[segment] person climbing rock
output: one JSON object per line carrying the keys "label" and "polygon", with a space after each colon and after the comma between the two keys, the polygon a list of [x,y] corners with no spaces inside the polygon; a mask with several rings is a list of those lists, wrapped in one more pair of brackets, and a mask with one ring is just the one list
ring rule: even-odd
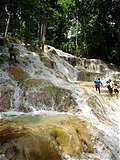
{"label": "person climbing rock", "polygon": [[12,44],[10,48],[9,49],[9,53],[10,55],[9,60],[10,64],[13,63],[17,63],[18,62],[16,58],[16,51],[13,44]]}
{"label": "person climbing rock", "polygon": [[112,95],[113,97],[113,86],[114,84],[112,80],[110,79],[106,82],[107,84],[108,91],[111,97]]}
{"label": "person climbing rock", "polygon": [[114,92],[116,97],[118,97],[119,92],[118,87],[118,86],[115,82],[114,87]]}
{"label": "person climbing rock", "polygon": [[100,92],[100,87],[102,84],[101,80],[99,79],[101,78],[99,78],[94,81],[94,82],[96,90],[97,91],[98,89],[99,93],[100,95],[101,90]]}

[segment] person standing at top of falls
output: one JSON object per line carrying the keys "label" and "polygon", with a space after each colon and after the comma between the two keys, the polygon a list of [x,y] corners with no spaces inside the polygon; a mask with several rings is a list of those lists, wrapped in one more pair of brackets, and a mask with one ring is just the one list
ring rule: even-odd
{"label": "person standing at top of falls", "polygon": [[102,84],[101,80],[99,79],[101,78],[99,78],[94,81],[94,82],[96,90],[97,91],[98,89],[100,95],[100,88]]}
{"label": "person standing at top of falls", "polygon": [[18,62],[16,58],[16,51],[13,44],[12,44],[10,48],[9,49],[10,59],[9,57],[9,62],[12,63],[14,59],[14,63],[17,63]]}

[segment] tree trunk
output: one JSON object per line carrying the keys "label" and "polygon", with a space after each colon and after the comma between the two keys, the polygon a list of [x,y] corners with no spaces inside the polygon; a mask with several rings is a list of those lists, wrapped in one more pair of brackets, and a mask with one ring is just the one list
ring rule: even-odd
{"label": "tree trunk", "polygon": [[38,34],[39,38],[39,41],[41,49],[44,51],[45,35],[46,35],[47,22],[45,21],[41,23],[41,24],[42,25],[38,24],[38,30],[39,36]]}
{"label": "tree trunk", "polygon": [[8,18],[5,31],[4,37],[7,37],[7,34],[10,21],[10,16],[9,14]]}
{"label": "tree trunk", "polygon": [[10,21],[10,14],[7,8],[7,4],[5,7],[5,10],[8,16],[6,27],[4,35],[5,38],[7,35],[8,30]]}
{"label": "tree trunk", "polygon": [[76,54],[79,54],[77,53],[78,51],[78,17],[76,20]]}

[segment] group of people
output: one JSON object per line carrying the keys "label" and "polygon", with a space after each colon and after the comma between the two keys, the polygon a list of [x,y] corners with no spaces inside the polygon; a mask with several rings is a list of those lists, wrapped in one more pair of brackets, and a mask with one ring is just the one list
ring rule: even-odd
{"label": "group of people", "polygon": [[108,91],[111,97],[112,95],[113,97],[113,94],[118,97],[119,92],[117,83],[115,83],[110,79],[106,82],[107,84]]}
{"label": "group of people", "polygon": [[[118,97],[119,92],[117,83],[115,83],[110,79],[105,83],[107,83],[107,87],[109,95],[112,96],[114,95]],[[94,81],[96,92],[97,90],[100,94],[101,91],[100,88],[102,84],[101,80],[100,79],[101,78],[99,78]]]}

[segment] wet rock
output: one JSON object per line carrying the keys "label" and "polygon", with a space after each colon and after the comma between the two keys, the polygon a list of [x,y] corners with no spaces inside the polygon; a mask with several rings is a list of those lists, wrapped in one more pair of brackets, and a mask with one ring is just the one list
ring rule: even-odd
{"label": "wet rock", "polygon": [[57,152],[57,149],[51,141],[50,143],[49,136],[47,137],[43,135],[40,135],[36,132],[31,130],[31,131],[22,125],[13,123],[9,123],[5,122],[5,123],[0,124],[0,141],[1,147],[0,152],[4,152],[5,156],[9,159],[22,160],[28,160],[26,159],[32,160],[36,160],[40,159],[44,160],[48,160],[49,158],[55,160],[61,160],[61,158],[59,154],[59,152]]}
{"label": "wet rock", "polygon": [[17,109],[21,112],[28,113],[33,111],[33,107],[32,109],[29,105],[27,106],[26,107],[23,103],[23,107],[22,105]]}
{"label": "wet rock", "polygon": [[23,87],[22,87],[24,91],[25,100],[23,105],[23,107],[26,102],[27,104],[27,106],[35,106],[36,109],[42,109],[53,110],[53,109],[58,111],[62,111],[66,112],[72,109],[76,105],[77,105],[75,101],[71,95],[70,91],[68,90],[57,87],[50,83],[46,81],[42,80],[39,80],[32,79],[28,80],[23,83]]}
{"label": "wet rock", "polygon": [[43,53],[45,54],[40,55],[40,58],[41,60],[45,65],[46,66],[49,68],[54,69],[55,65],[55,62],[50,59],[47,55],[48,54]]}
{"label": "wet rock", "polygon": [[12,84],[12,82],[7,72],[5,72],[2,70],[0,70],[0,86],[6,86]]}
{"label": "wet rock", "polygon": [[2,88],[0,91],[0,112],[4,112],[9,110],[11,106],[11,99],[12,95],[14,92],[15,91],[9,88]]}
{"label": "wet rock", "polygon": [[[46,115],[42,115],[40,116],[20,116],[16,118],[12,118],[11,120],[1,120],[0,125],[0,153],[4,154],[8,159],[21,160],[39,160],[37,159],[46,160],[59,160],[63,159],[61,157],[62,153],[69,154],[67,155],[75,156],[79,155],[83,152],[93,152],[93,145],[90,139],[89,131],[86,127],[86,125],[84,121],[76,117],[70,117],[63,115],[50,116]],[[84,148],[83,141],[86,145],[87,150],[86,148],[84,151]]]}
{"label": "wet rock", "polygon": [[78,75],[77,80],[80,81],[89,81],[87,82],[92,81],[93,81],[97,75],[97,77],[102,77],[103,76],[102,73],[91,72],[84,70],[80,70],[82,71],[78,71]]}
{"label": "wet rock", "polygon": [[22,82],[28,78],[29,77],[28,73],[23,70],[22,68],[18,67],[11,67],[9,70],[9,74],[13,79],[17,81]]}

